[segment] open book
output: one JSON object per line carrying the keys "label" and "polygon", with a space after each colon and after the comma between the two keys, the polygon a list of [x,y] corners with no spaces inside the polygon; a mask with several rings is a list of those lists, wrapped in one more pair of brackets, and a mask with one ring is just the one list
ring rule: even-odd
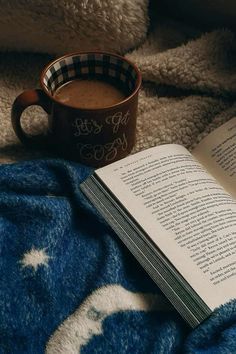
{"label": "open book", "polygon": [[163,292],[189,324],[194,327],[209,316],[216,307],[236,297],[236,289],[235,285],[236,277],[236,119],[235,117],[205,137],[191,153],[182,146],[174,144],[160,145],[135,154],[96,170],[93,175],[81,184],[81,189],[96,207]]}

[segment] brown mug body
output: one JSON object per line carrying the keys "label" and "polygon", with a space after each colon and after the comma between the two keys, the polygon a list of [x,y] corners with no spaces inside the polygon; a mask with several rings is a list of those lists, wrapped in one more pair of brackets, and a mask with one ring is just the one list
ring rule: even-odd
{"label": "brown mug body", "polygon": [[[123,158],[130,153],[135,143],[135,137],[138,99],[138,95],[141,84],[141,75],[135,64],[116,54],[99,52],[77,53],[68,54],[48,64],[41,74],[41,89],[25,91],[17,97],[13,104],[12,111],[12,124],[15,132],[21,142],[31,148],[36,147],[45,147],[58,152],[60,156],[92,166],[99,167]],[[95,108],[80,108],[79,103],[74,107],[60,101],[54,97],[55,90],[65,83],[77,78],[95,78],[110,82],[121,89],[126,95],[125,99],[112,106]],[[21,124],[21,114],[29,105],[40,105],[48,114],[49,119],[48,126],[48,131],[47,135],[31,136],[23,131]]]}

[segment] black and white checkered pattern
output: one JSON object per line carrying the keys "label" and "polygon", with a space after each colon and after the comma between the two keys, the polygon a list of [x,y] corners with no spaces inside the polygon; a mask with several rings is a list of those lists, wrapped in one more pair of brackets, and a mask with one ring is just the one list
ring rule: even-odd
{"label": "black and white checkered pattern", "polygon": [[133,92],[137,84],[137,73],[133,66],[126,61],[116,56],[100,53],[92,53],[90,54],[80,54],[65,57],[50,66],[45,73],[43,80],[46,89],[47,89],[52,95],[58,87],[71,80],[78,78],[88,78],[86,77],[106,78],[111,79],[125,87],[130,95]]}

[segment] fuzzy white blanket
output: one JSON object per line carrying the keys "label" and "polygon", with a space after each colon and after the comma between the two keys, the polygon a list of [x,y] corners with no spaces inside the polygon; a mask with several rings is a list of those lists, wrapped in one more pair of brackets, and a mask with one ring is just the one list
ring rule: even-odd
{"label": "fuzzy white blanket", "polygon": [[[234,33],[226,29],[220,29],[204,34],[193,28],[166,19],[158,20],[141,46],[135,50],[127,53],[128,58],[137,63],[143,75],[143,87],[140,93],[137,129],[137,140],[134,152],[162,143],[180,143],[191,149],[201,138],[213,129],[236,114],[236,106],[234,102],[236,94],[236,43]],[[0,83],[0,161],[4,162],[45,156],[45,152],[27,150],[19,143],[12,130],[10,120],[10,110],[13,99],[24,89],[38,87],[38,80],[40,69],[52,58],[46,55],[32,54],[2,53],[0,57],[0,68],[1,72]],[[29,108],[24,119],[25,127],[31,131],[37,131],[46,127],[45,114],[39,109]]]}
{"label": "fuzzy white blanket", "polygon": [[207,33],[203,33],[179,23],[163,20],[158,23],[155,29],[140,48],[127,56],[136,62],[141,69],[144,82],[144,87],[141,94],[138,124],[138,137],[135,151],[162,143],[179,143],[191,149],[207,134],[221,124],[236,115],[236,106],[235,102],[236,92],[236,38],[234,33],[225,29],[217,30]]}

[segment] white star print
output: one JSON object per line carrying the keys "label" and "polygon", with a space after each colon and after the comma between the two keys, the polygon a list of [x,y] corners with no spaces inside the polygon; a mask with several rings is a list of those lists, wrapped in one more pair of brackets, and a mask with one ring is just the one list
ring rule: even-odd
{"label": "white star print", "polygon": [[32,248],[29,252],[25,253],[21,261],[19,262],[21,263],[23,268],[26,267],[30,266],[31,267],[36,271],[37,270],[39,266],[44,265],[44,266],[48,266],[48,261],[50,257],[46,254],[45,249],[39,249],[39,250]]}

